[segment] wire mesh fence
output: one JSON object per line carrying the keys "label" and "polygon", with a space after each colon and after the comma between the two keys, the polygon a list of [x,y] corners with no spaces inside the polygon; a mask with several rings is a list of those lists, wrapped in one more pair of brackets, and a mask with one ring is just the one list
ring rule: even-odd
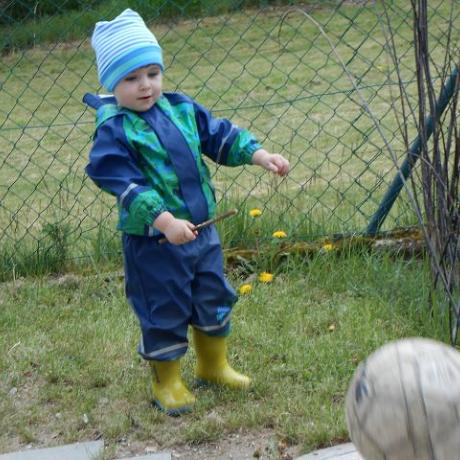
{"label": "wire mesh fence", "polygon": [[[2,273],[10,272],[45,253],[58,264],[69,258],[96,258],[117,248],[116,212],[113,198],[100,192],[83,173],[94,129],[94,113],[81,102],[85,92],[103,92],[97,80],[94,55],[88,41],[95,21],[111,19],[129,6],[138,10],[155,33],[163,49],[165,61],[164,90],[184,92],[212,110],[215,116],[228,118],[254,132],[267,150],[284,154],[292,163],[289,177],[277,180],[253,167],[228,168],[210,164],[220,208],[237,207],[245,215],[250,208],[261,208],[267,231],[284,229],[292,240],[309,240],[332,233],[363,232],[398,169],[385,147],[387,141],[402,159],[406,152],[400,135],[397,70],[404,83],[404,91],[417,101],[411,3],[400,0],[385,2],[385,10],[378,1],[333,1],[281,2],[228,0],[215,5],[203,1],[167,0],[159,2],[38,2],[0,1],[2,60],[0,64],[0,252],[2,256]],[[446,56],[446,32],[458,43],[460,34],[460,3],[448,0],[430,1],[430,31],[432,60]],[[417,222],[402,193],[391,210],[384,228],[389,229]],[[397,67],[389,58],[386,47],[390,38],[400,53]],[[362,107],[364,98],[370,111]],[[415,126],[408,136],[416,136]]]}

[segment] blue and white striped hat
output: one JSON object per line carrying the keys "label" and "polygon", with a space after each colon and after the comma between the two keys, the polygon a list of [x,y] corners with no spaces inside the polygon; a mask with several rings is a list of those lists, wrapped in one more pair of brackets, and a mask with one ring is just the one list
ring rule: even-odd
{"label": "blue and white striped hat", "polygon": [[152,32],[148,29],[140,15],[131,9],[127,9],[111,21],[102,21],[96,23],[92,37],[91,42],[96,54],[99,81],[106,89],[112,92],[121,79],[138,68],[151,64],[156,64],[163,68],[162,50]]}

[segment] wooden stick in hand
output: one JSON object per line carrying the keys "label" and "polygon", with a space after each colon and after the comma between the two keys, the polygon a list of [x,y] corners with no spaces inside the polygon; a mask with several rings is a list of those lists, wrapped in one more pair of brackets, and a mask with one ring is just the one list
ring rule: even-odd
{"label": "wooden stick in hand", "polygon": [[[193,230],[195,231],[199,231],[226,218],[230,217],[236,214],[237,214],[237,209],[231,209],[211,219],[205,221],[195,226]],[[167,242],[167,238],[164,237],[159,239],[159,243],[162,244],[166,242]]]}

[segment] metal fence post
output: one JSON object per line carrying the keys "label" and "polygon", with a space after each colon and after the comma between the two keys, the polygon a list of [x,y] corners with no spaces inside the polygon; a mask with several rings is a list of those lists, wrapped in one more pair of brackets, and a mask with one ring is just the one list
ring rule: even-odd
{"label": "metal fence post", "polygon": [[[370,235],[376,235],[391,209],[394,203],[411,172],[419,157],[422,144],[422,138],[420,133],[413,142],[406,157],[381,202],[377,210],[369,222],[366,233]],[[446,108],[454,92],[456,83],[458,76],[458,67],[456,67],[451,74],[447,82],[443,87],[439,98],[436,104],[435,113],[436,118],[440,117]],[[434,121],[430,114],[425,123],[426,129],[425,138],[428,139],[433,132]]]}

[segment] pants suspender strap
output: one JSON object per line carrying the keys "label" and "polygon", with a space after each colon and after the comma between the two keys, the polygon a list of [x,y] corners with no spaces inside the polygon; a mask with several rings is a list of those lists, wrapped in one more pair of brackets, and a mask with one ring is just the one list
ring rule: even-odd
{"label": "pants suspender strap", "polygon": [[195,158],[183,134],[170,118],[155,104],[149,111],[142,114],[143,118],[155,132],[158,138],[165,149],[167,151],[179,181],[181,193],[186,205],[189,210],[192,217],[192,223],[197,224],[208,219],[208,204],[202,188],[201,179]]}

